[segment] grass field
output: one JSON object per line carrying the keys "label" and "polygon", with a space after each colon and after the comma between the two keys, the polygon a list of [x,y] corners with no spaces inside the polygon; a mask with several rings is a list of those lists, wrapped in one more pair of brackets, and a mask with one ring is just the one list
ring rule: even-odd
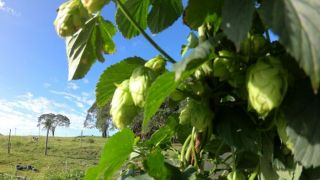
{"label": "grass field", "polygon": [[[45,137],[41,137],[37,142],[33,141],[32,137],[28,136],[20,137],[22,136],[15,136],[11,137],[11,153],[8,154],[8,136],[0,136],[0,180],[5,179],[11,179],[11,177],[22,176],[34,180],[45,180],[74,179],[82,179],[84,173],[87,168],[98,163],[101,151],[104,145],[105,139],[98,137],[49,137],[48,156],[44,156]],[[34,172],[30,170],[22,171],[17,171],[15,166],[19,164],[24,165],[30,165],[38,169],[38,172]]]}

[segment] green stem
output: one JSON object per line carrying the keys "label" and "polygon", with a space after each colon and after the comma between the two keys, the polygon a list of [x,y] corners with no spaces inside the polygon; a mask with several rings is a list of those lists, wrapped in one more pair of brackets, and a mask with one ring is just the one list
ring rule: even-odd
{"label": "green stem", "polygon": [[232,147],[232,169],[234,173],[236,170],[236,160],[235,153],[235,149],[236,148]]}
{"label": "green stem", "polygon": [[176,61],[169,55],[153,40],[140,26],[132,17],[132,16],[128,10],[122,3],[120,0],[115,0],[115,1],[119,8],[123,13],[125,16],[134,27],[146,38],[149,43],[163,55],[167,58],[167,60],[171,62],[172,63],[176,63]]}

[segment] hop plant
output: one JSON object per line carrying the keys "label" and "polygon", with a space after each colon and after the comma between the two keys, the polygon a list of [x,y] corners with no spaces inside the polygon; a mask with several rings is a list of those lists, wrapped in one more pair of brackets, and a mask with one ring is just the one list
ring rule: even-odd
{"label": "hop plant", "polygon": [[241,172],[240,171],[236,171],[234,172],[230,172],[227,176],[227,180],[245,180],[246,179],[245,175]]}
{"label": "hop plant", "polygon": [[156,56],[156,57],[152,59],[145,63],[145,67],[147,67],[151,69],[158,74],[160,74],[164,72],[165,70],[166,61],[165,60],[162,56]]}
{"label": "hop plant", "polygon": [[221,51],[219,51],[219,55],[220,57],[215,58],[213,65],[213,72],[215,77],[219,77],[221,81],[222,80],[225,80],[230,78],[233,72],[234,73],[238,67],[234,59],[234,55],[232,52],[224,50]]}
{"label": "hop plant", "polygon": [[211,60],[209,61],[208,61],[203,64],[197,69],[196,70],[194,73],[194,76],[198,79],[200,79],[204,77],[208,76],[210,77],[213,73],[213,64]]}
{"label": "hop plant", "polygon": [[109,0],[81,0],[81,1],[83,5],[89,12],[90,13],[94,13],[102,9],[104,5],[108,4],[111,1]]}
{"label": "hop plant", "polygon": [[282,66],[280,61],[273,57],[269,56],[264,58],[259,59],[256,64],[252,65],[249,69],[247,73],[247,86],[249,98],[248,98],[250,106],[263,118],[267,116],[269,112],[275,108],[279,107],[286,93],[288,84],[287,81],[287,72]]}
{"label": "hop plant", "polygon": [[133,99],[134,104],[142,109],[144,106],[146,94],[152,82],[155,78],[155,76],[154,72],[150,69],[146,67],[142,66],[138,67],[133,71],[133,72],[130,78],[129,88]]}
{"label": "hop plant", "polygon": [[249,37],[244,40],[241,44],[240,50],[243,54],[248,55],[256,55],[263,54],[266,52],[267,48],[267,42],[263,36],[264,35],[259,34],[255,34],[253,35],[249,35]]}
{"label": "hop plant", "polygon": [[69,36],[73,34],[81,28],[89,17],[89,15],[85,8],[84,8],[80,2],[80,0],[72,0],[62,4],[58,9],[58,13],[56,18],[54,22],[54,24],[57,34],[61,37],[65,37]]}
{"label": "hop plant", "polygon": [[180,113],[179,119],[179,123],[183,125],[185,125],[189,123],[193,126],[199,131],[203,131],[210,123],[214,116],[214,114],[210,109],[207,103],[203,102],[199,102],[189,98],[188,97],[186,105],[183,108]]}
{"label": "hop plant", "polygon": [[112,120],[114,124],[117,128],[122,129],[129,125],[133,120],[137,113],[137,108],[134,104],[131,94],[129,90],[129,80],[125,80],[119,85],[115,91],[111,102],[111,106],[110,113],[112,117]]}

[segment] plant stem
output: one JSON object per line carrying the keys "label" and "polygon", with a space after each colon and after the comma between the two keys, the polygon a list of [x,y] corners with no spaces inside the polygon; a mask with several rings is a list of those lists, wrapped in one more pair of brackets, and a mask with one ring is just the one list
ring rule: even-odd
{"label": "plant stem", "polygon": [[122,3],[120,0],[115,0],[116,4],[118,5],[120,10],[123,12],[126,17],[135,28],[144,36],[149,43],[163,55],[167,58],[168,61],[172,63],[176,63],[176,61],[169,55],[153,40],[140,26],[132,17],[132,16],[128,10]]}
{"label": "plant stem", "polygon": [[236,157],[235,152],[235,148],[234,147],[230,148],[232,149],[232,169],[235,173],[236,169],[236,158],[235,155]]}

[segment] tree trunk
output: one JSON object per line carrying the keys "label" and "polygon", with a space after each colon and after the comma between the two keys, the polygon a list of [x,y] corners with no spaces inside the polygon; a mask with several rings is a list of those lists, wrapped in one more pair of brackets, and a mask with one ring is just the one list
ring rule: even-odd
{"label": "tree trunk", "polygon": [[107,137],[107,128],[104,128],[102,131],[102,137],[105,138]]}
{"label": "tree trunk", "polygon": [[51,128],[52,135],[54,138],[55,132],[55,128],[53,128],[55,127]]}
{"label": "tree trunk", "polygon": [[45,146],[45,155],[47,155],[48,144],[48,140],[49,132],[50,128],[47,128],[47,132]]}

